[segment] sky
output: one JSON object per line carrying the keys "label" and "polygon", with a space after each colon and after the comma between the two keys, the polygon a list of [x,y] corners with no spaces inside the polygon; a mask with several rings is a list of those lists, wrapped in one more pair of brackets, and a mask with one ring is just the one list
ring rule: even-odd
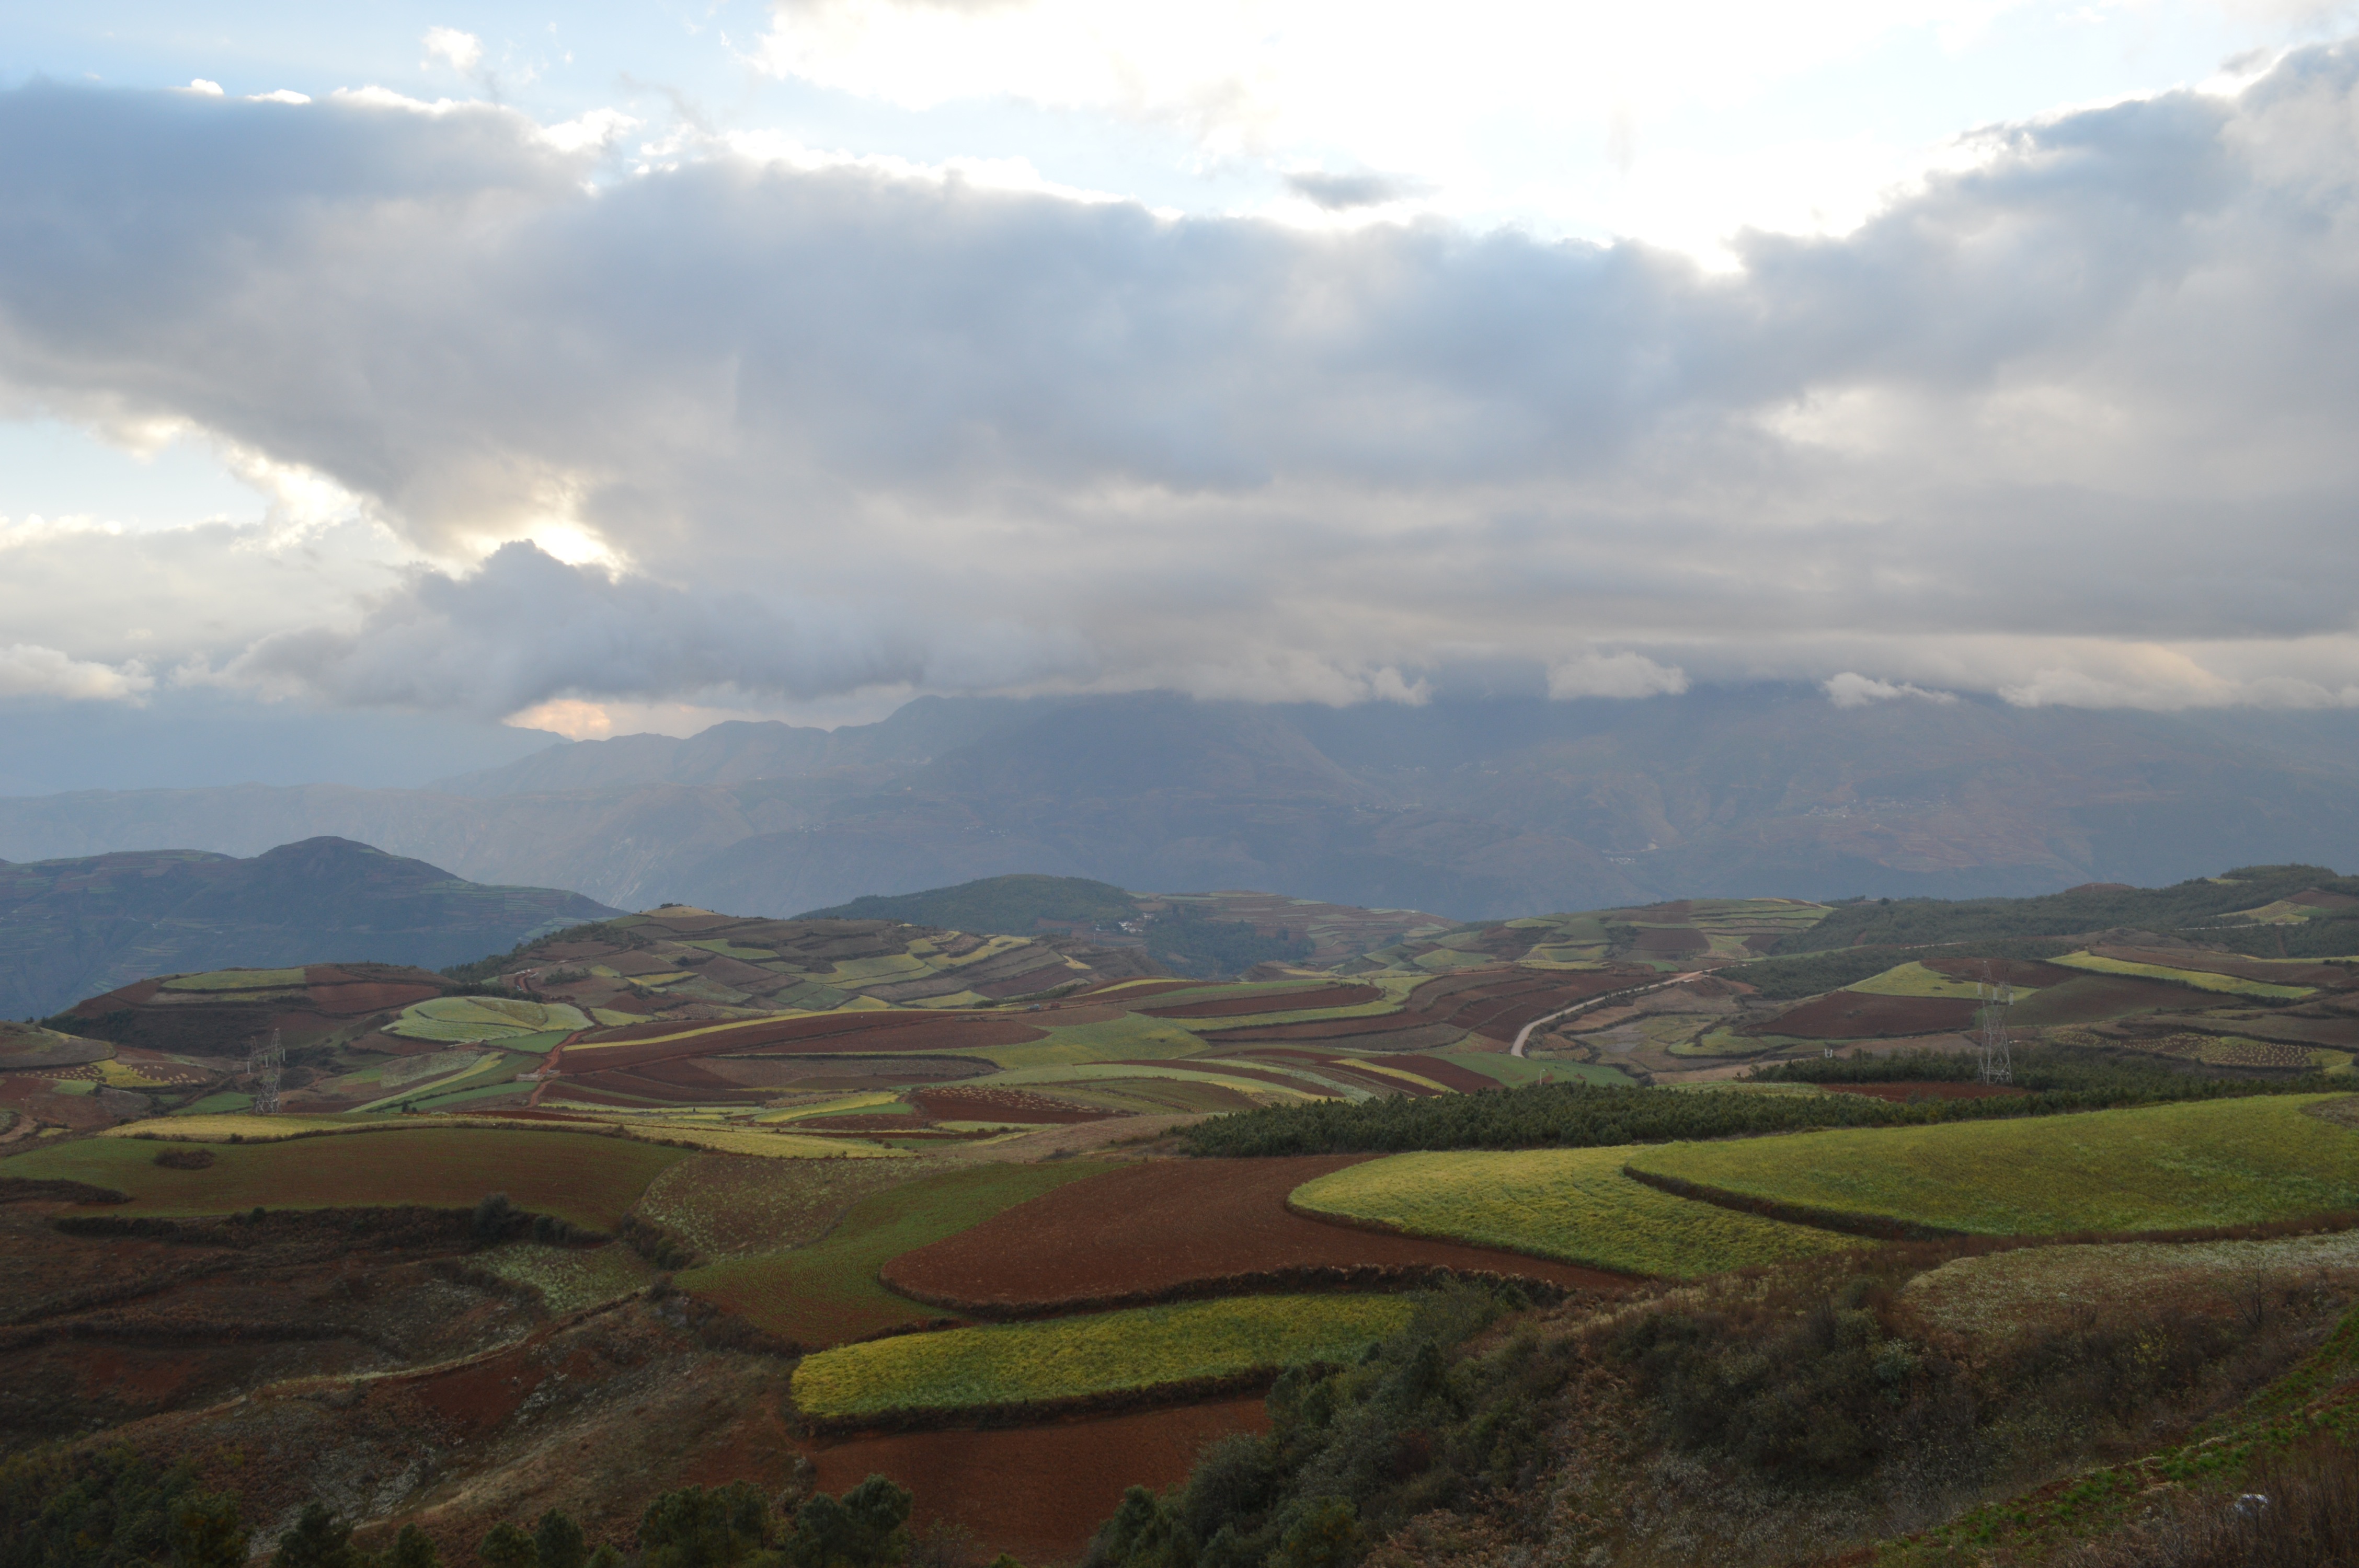
{"label": "sky", "polygon": [[[687,733],[723,717],[866,720],[914,695],[1172,688],[1212,698],[1419,703],[1480,680],[1551,696],[1644,701],[1707,682],[1814,681],[1837,706],[1979,699],[2091,708],[2358,708],[2359,6],[2153,0],[1407,7],[1276,0],[1153,6],[1077,0],[795,0],[555,6],[393,3],[357,9],[269,3],[15,7],[0,29],[0,717],[61,746],[215,716],[316,729],[375,780],[391,753],[499,761],[514,731]],[[173,783],[170,748],[149,747],[138,778],[94,763],[75,783]]]}

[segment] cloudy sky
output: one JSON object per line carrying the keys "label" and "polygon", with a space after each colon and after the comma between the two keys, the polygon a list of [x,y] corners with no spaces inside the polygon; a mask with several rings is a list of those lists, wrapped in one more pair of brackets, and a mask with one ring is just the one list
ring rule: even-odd
{"label": "cloudy sky", "polygon": [[1472,672],[1556,696],[1644,699],[1703,681],[1811,680],[1846,705],[1973,695],[2078,707],[2358,707],[2359,8],[2288,0],[1827,0],[1791,6],[1466,4],[1410,9],[1308,0],[819,0],[324,6],[256,3],[17,7],[0,37],[0,719],[240,710],[387,724],[686,732],[723,715],[870,718],[913,693],[1174,688],[1206,696],[1337,702],[1426,700]]}

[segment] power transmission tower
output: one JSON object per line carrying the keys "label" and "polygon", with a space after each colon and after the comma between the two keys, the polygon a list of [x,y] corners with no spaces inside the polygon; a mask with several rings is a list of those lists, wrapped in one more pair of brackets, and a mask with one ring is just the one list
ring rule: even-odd
{"label": "power transmission tower", "polygon": [[281,1076],[285,1058],[278,1030],[273,1029],[266,1041],[258,1039],[250,1049],[246,1074],[254,1087],[254,1111],[264,1114],[275,1113],[279,1110]]}
{"label": "power transmission tower", "polygon": [[1977,989],[1981,1003],[1982,1040],[1980,1049],[1980,1078],[1984,1083],[2012,1083],[2011,1048],[2006,1016],[2012,1002],[2012,983],[1994,978],[1991,965],[1986,960]]}

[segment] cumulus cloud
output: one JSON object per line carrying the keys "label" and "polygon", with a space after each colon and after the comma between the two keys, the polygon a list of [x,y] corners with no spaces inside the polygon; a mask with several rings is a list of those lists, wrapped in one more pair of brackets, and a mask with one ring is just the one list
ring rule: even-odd
{"label": "cumulus cloud", "polygon": [[1833,707],[1848,708],[1908,698],[1944,705],[1958,701],[1954,693],[1925,688],[1907,682],[1897,683],[1872,678],[1847,670],[1821,683]]}
{"label": "cumulus cloud", "polygon": [[429,59],[440,59],[462,76],[473,74],[482,62],[484,51],[480,38],[450,27],[438,26],[429,28],[423,36],[422,43]]}
{"label": "cumulus cloud", "polygon": [[[1397,223],[1328,232],[986,186],[949,170],[766,158],[689,134],[629,172],[606,160],[629,127],[611,117],[546,129],[502,108],[350,93],[303,105],[35,84],[0,93],[0,142],[69,151],[0,164],[0,403],[108,426],[183,420],[320,491],[384,541],[368,573],[337,557],[308,594],[248,594],[240,575],[297,579],[312,535],[287,527],[212,553],[184,538],[180,598],[234,605],[202,626],[141,612],[159,659],[333,699],[506,711],[561,700],[1167,685],[1214,696],[1411,701],[1470,647],[1563,696],[1640,697],[1717,678],[1824,680],[1831,701],[1983,691],[2036,703],[2336,702],[2359,682],[2348,498],[2359,485],[2359,49],[2299,51],[2234,96],[2183,92],[1992,130],[1974,167],[1936,177],[1844,237],[1741,236],[1729,275],[1652,249]],[[60,590],[54,622],[117,626],[108,579],[63,566],[152,548],[82,537],[23,542],[10,558]],[[24,633],[84,662],[130,656],[57,630]]]}
{"label": "cumulus cloud", "polygon": [[154,680],[136,663],[117,668],[93,662],[74,659],[57,650],[32,644],[17,643],[0,647],[0,697],[42,697],[80,700],[137,701],[154,687]]}

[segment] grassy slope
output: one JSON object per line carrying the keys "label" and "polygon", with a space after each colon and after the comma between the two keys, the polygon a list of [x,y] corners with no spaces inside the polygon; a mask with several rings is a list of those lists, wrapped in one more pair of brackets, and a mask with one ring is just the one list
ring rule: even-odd
{"label": "grassy slope", "polygon": [[679,1284],[746,1318],[767,1332],[806,1345],[832,1344],[938,1317],[940,1314],[890,1292],[877,1281],[877,1270],[893,1257],[958,1232],[1071,1180],[1099,1173],[1104,1166],[1077,1159],[1050,1164],[983,1164],[920,1178],[856,1202],[829,1236],[807,1247],[715,1263],[679,1274]]}
{"label": "grassy slope", "polygon": [[837,1348],[806,1359],[793,1376],[794,1399],[804,1412],[821,1417],[1021,1403],[1145,1388],[1313,1363],[1347,1363],[1376,1341],[1405,1327],[1416,1310],[1411,1299],[1387,1296],[1260,1296],[1119,1311],[1037,1323],[994,1325],[895,1337]]}
{"label": "grassy slope", "polygon": [[1633,1152],[1631,1165],[1752,1198],[1984,1234],[2029,1234],[2165,1229],[2237,1225],[2359,1206],[2359,1134],[2301,1111],[2322,1097],[2289,1096],[2096,1112],[2083,1115],[1880,1130],[1832,1130],[1763,1140],[1667,1145]]}
{"label": "grassy slope", "polygon": [[1630,1272],[1682,1278],[1859,1247],[1859,1240],[1671,1196],[1622,1175],[1622,1166],[1637,1151],[1628,1146],[1593,1149],[1403,1154],[1347,1168],[1304,1184],[1288,1201],[1304,1211],[1381,1222],[1409,1233],[1459,1240]]}
{"label": "grassy slope", "polygon": [[216,1162],[205,1170],[158,1167],[156,1155],[173,1145],[130,1139],[85,1140],[0,1161],[0,1175],[37,1179],[69,1179],[129,1193],[135,1201],[92,1212],[168,1217],[231,1213],[260,1206],[275,1209],[419,1205],[438,1207],[469,1207],[493,1191],[506,1191],[519,1207],[610,1230],[656,1176],[687,1152],[615,1138],[561,1132],[427,1129],[296,1140],[263,1145],[207,1145]]}

